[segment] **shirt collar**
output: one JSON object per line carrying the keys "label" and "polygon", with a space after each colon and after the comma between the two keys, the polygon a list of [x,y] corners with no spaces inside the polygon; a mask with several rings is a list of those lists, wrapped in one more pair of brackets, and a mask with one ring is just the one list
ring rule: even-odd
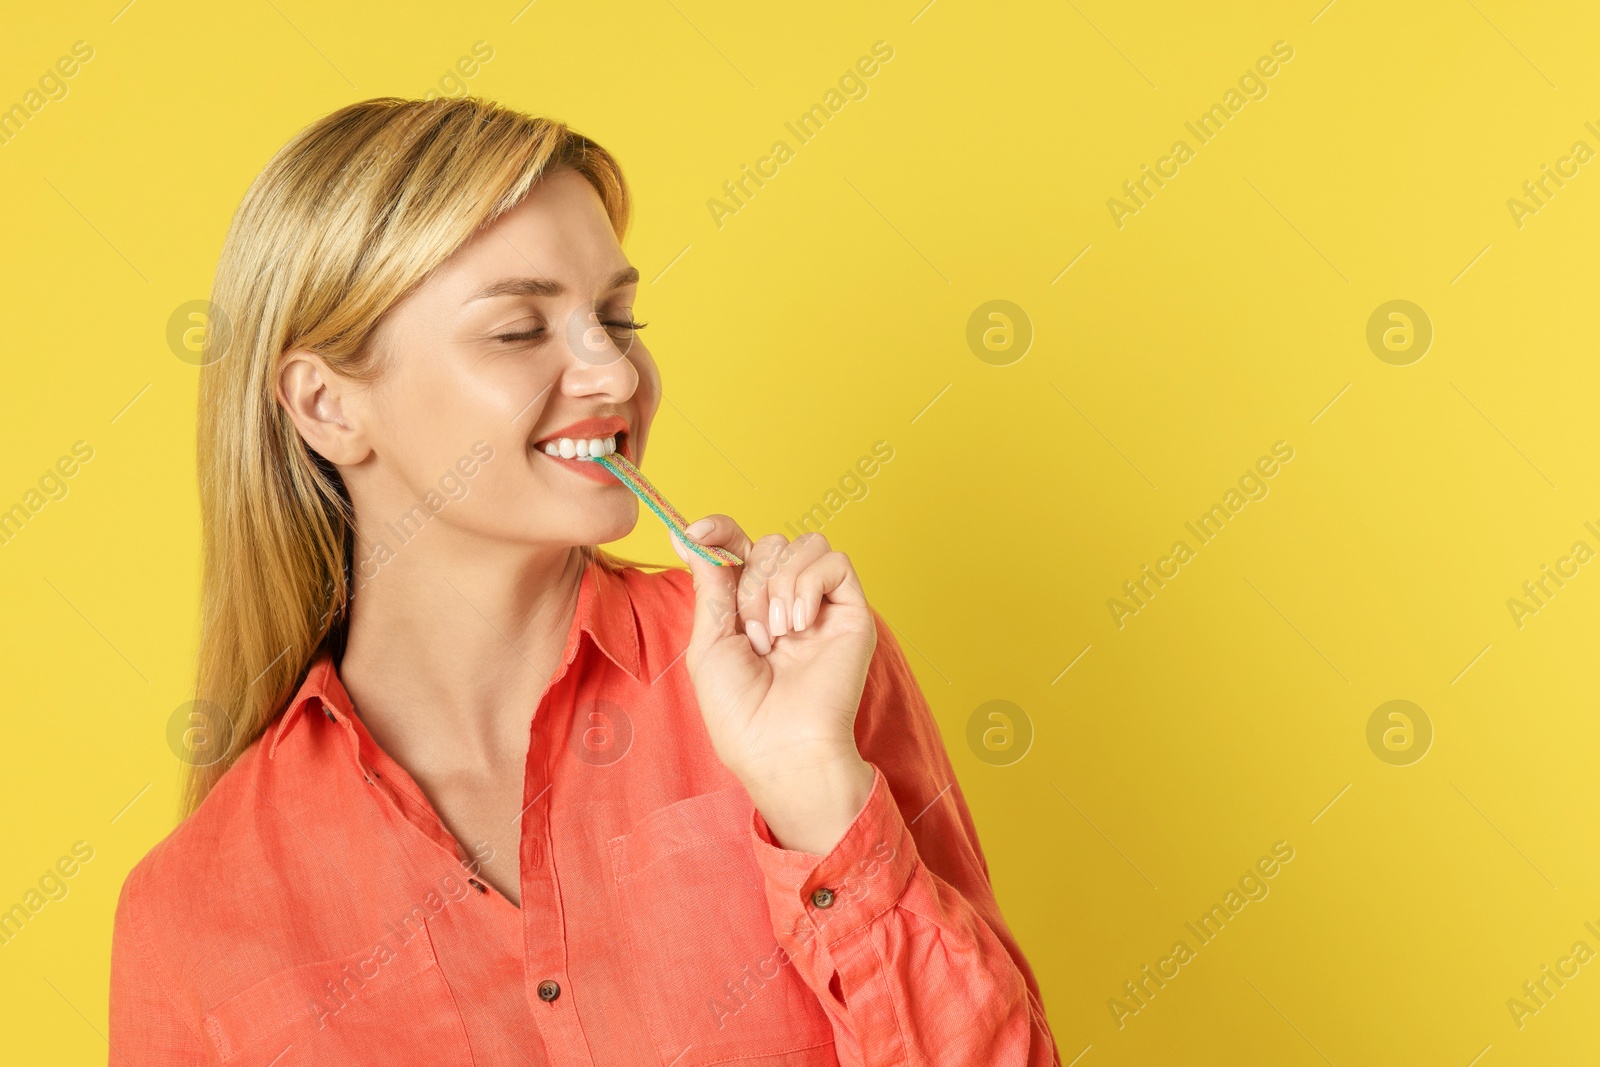
{"label": "shirt collar", "polygon": [[[589,559],[581,579],[575,617],[563,655],[563,663],[571,663],[580,635],[586,633],[598,649],[636,681],[641,680],[641,659],[638,622],[627,584],[621,575],[610,572],[593,559]],[[272,759],[283,736],[311,705],[310,712],[322,711],[338,722],[354,717],[353,704],[339,677],[330,649],[324,643],[315,653],[301,686],[288,704],[271,736],[267,756]]]}
{"label": "shirt collar", "polygon": [[609,571],[596,560],[591,558],[587,563],[580,588],[575,630],[587,632],[598,648],[621,669],[638,681],[641,677],[640,623],[625,578]]}

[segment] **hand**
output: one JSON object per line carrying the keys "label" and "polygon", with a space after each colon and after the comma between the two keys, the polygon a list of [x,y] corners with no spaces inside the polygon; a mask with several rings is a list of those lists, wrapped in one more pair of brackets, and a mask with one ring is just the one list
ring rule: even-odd
{"label": "hand", "polygon": [[674,549],[690,566],[695,592],[694,622],[685,660],[715,753],[744,785],[782,847],[825,855],[865,804],[875,773],[855,748],[854,725],[877,635],[872,613],[850,561],[817,533],[806,533],[793,542],[777,533],[753,542],[729,516],[717,514],[689,526],[696,544],[725,547],[745,561],[743,566],[717,566],[691,553],[672,535]]}

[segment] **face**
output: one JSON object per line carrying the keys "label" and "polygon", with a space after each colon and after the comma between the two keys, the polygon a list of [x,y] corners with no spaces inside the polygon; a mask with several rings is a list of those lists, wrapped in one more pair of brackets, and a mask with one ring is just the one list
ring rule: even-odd
{"label": "face", "polygon": [[[384,317],[373,342],[384,369],[378,382],[364,388],[338,382],[314,359],[298,371],[284,367],[286,406],[319,452],[341,467],[365,542],[427,500],[432,519],[479,538],[525,545],[569,546],[614,541],[632,529],[638,518],[637,498],[597,462],[549,454],[545,445],[557,441],[572,453],[598,439],[637,463],[662,393],[656,365],[632,323],[638,278],[616,239],[598,194],[582,175],[565,167],[541,179],[521,204],[472,239]],[[317,377],[331,387],[320,409],[311,395]]]}

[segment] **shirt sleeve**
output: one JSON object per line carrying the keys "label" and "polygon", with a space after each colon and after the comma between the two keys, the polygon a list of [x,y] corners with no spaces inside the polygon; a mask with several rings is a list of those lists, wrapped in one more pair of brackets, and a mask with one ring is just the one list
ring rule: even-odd
{"label": "shirt sleeve", "polygon": [[753,815],[751,835],[780,949],[821,1002],[833,1025],[837,1055],[843,1067],[1059,1067],[1061,1057],[1048,1027],[1034,974],[999,913],[977,834],[929,707],[886,622],[873,610],[878,636],[856,724],[858,750],[876,771],[870,795],[846,833],[825,857],[781,848],[758,810]]}
{"label": "shirt sleeve", "polygon": [[211,1062],[207,1047],[170,994],[171,987],[150,942],[149,924],[138,901],[138,868],[126,878],[117,903],[113,932],[109,1002],[109,1067],[193,1067]]}

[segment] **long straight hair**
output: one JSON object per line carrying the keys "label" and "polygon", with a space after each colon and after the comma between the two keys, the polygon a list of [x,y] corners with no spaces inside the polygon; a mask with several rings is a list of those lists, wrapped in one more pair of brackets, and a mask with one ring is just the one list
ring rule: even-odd
{"label": "long straight hair", "polygon": [[[578,170],[597,190],[619,241],[627,229],[631,202],[620,168],[608,151],[557,121],[526,115],[479,98],[421,100],[384,97],[351,104],[303,128],[279,150],[252,183],[233,218],[222,249],[211,298],[212,318],[201,351],[197,441],[203,553],[201,620],[195,707],[207,709],[191,736],[181,814],[187,817],[288,701],[323,642],[342,647],[351,590],[356,525],[351,502],[336,468],[307,447],[274,395],[280,356],[294,347],[315,350],[333,369],[357,381],[373,382],[383,368],[368,344],[381,317],[467,241],[523,199],[540,177],[561,166]],[[613,571],[640,564],[590,546],[579,546],[586,560]]]}

